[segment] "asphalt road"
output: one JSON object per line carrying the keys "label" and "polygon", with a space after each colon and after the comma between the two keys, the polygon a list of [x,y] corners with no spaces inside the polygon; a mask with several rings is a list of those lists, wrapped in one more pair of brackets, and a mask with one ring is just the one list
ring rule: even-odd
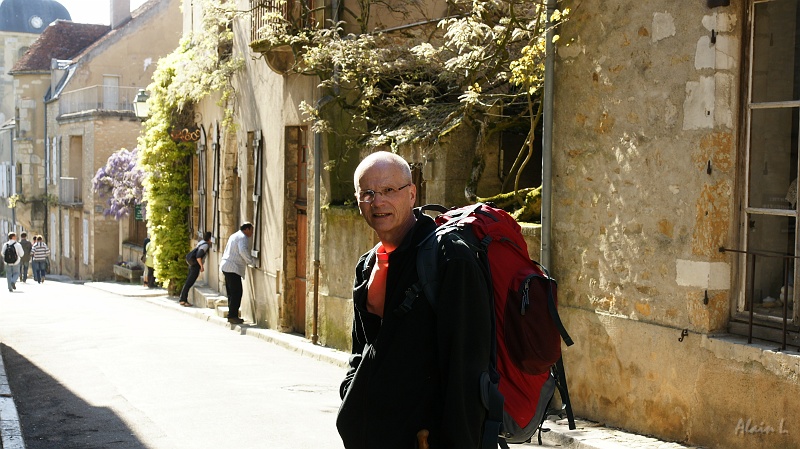
{"label": "asphalt road", "polygon": [[84,286],[49,281],[41,285],[18,283],[17,293],[0,292],[0,341],[10,385],[18,408],[25,443],[28,449],[143,449],[343,448],[334,424],[339,401],[337,390],[344,369],[300,355],[289,350],[151,303],[141,298],[125,297]]}

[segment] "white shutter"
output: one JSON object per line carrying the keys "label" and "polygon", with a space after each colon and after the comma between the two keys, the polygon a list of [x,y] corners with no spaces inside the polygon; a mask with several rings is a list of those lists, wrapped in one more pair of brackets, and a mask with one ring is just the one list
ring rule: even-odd
{"label": "white shutter", "polygon": [[64,216],[62,241],[63,255],[66,258],[70,258],[70,215],[67,213],[65,213]]}
{"label": "white shutter", "polygon": [[12,165],[10,167],[11,169],[11,173],[10,178],[11,182],[10,185],[10,189],[11,195],[15,195],[17,193],[16,190],[16,175],[17,177],[16,169],[16,165]]}

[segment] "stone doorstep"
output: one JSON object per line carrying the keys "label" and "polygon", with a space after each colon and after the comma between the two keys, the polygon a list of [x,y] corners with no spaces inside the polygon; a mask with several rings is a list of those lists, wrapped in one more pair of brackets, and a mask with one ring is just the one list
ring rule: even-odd
{"label": "stone doorstep", "polygon": [[217,292],[206,286],[200,286],[194,285],[189,295],[189,302],[195,306],[205,308],[214,309],[218,306],[227,306],[227,297],[221,295]]}

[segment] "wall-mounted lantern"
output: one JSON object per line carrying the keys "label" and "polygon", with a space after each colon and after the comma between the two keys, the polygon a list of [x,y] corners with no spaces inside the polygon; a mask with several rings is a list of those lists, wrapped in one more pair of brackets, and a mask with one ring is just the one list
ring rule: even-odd
{"label": "wall-mounted lantern", "polygon": [[135,115],[139,118],[143,120],[149,118],[149,107],[147,103],[149,96],[145,90],[146,89],[139,89],[133,103]]}

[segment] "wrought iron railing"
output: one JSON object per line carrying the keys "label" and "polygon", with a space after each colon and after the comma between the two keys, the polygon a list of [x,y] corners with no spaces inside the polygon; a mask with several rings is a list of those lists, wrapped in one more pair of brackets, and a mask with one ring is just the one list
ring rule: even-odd
{"label": "wrought iron railing", "polygon": [[271,27],[280,27],[287,21],[297,28],[311,27],[316,23],[315,14],[316,3],[322,3],[322,0],[250,0],[251,12],[251,43],[263,41],[269,32]]}
{"label": "wrought iron railing", "polygon": [[62,93],[59,98],[59,115],[95,110],[118,111],[134,111],[133,104],[139,87],[125,87],[101,85],[92,86]]}
{"label": "wrought iron railing", "polygon": [[787,337],[789,333],[788,325],[789,323],[789,302],[794,300],[789,293],[789,279],[791,271],[792,262],[800,257],[788,254],[784,254],[750,250],[749,251],[720,247],[719,252],[730,252],[746,255],[747,278],[749,283],[745,296],[745,301],[748,313],[748,344],[752,344],[753,335],[755,300],[755,276],[758,257],[783,259],[784,272],[783,273],[783,281],[784,291],[782,317],[782,331],[781,350],[787,350]]}

